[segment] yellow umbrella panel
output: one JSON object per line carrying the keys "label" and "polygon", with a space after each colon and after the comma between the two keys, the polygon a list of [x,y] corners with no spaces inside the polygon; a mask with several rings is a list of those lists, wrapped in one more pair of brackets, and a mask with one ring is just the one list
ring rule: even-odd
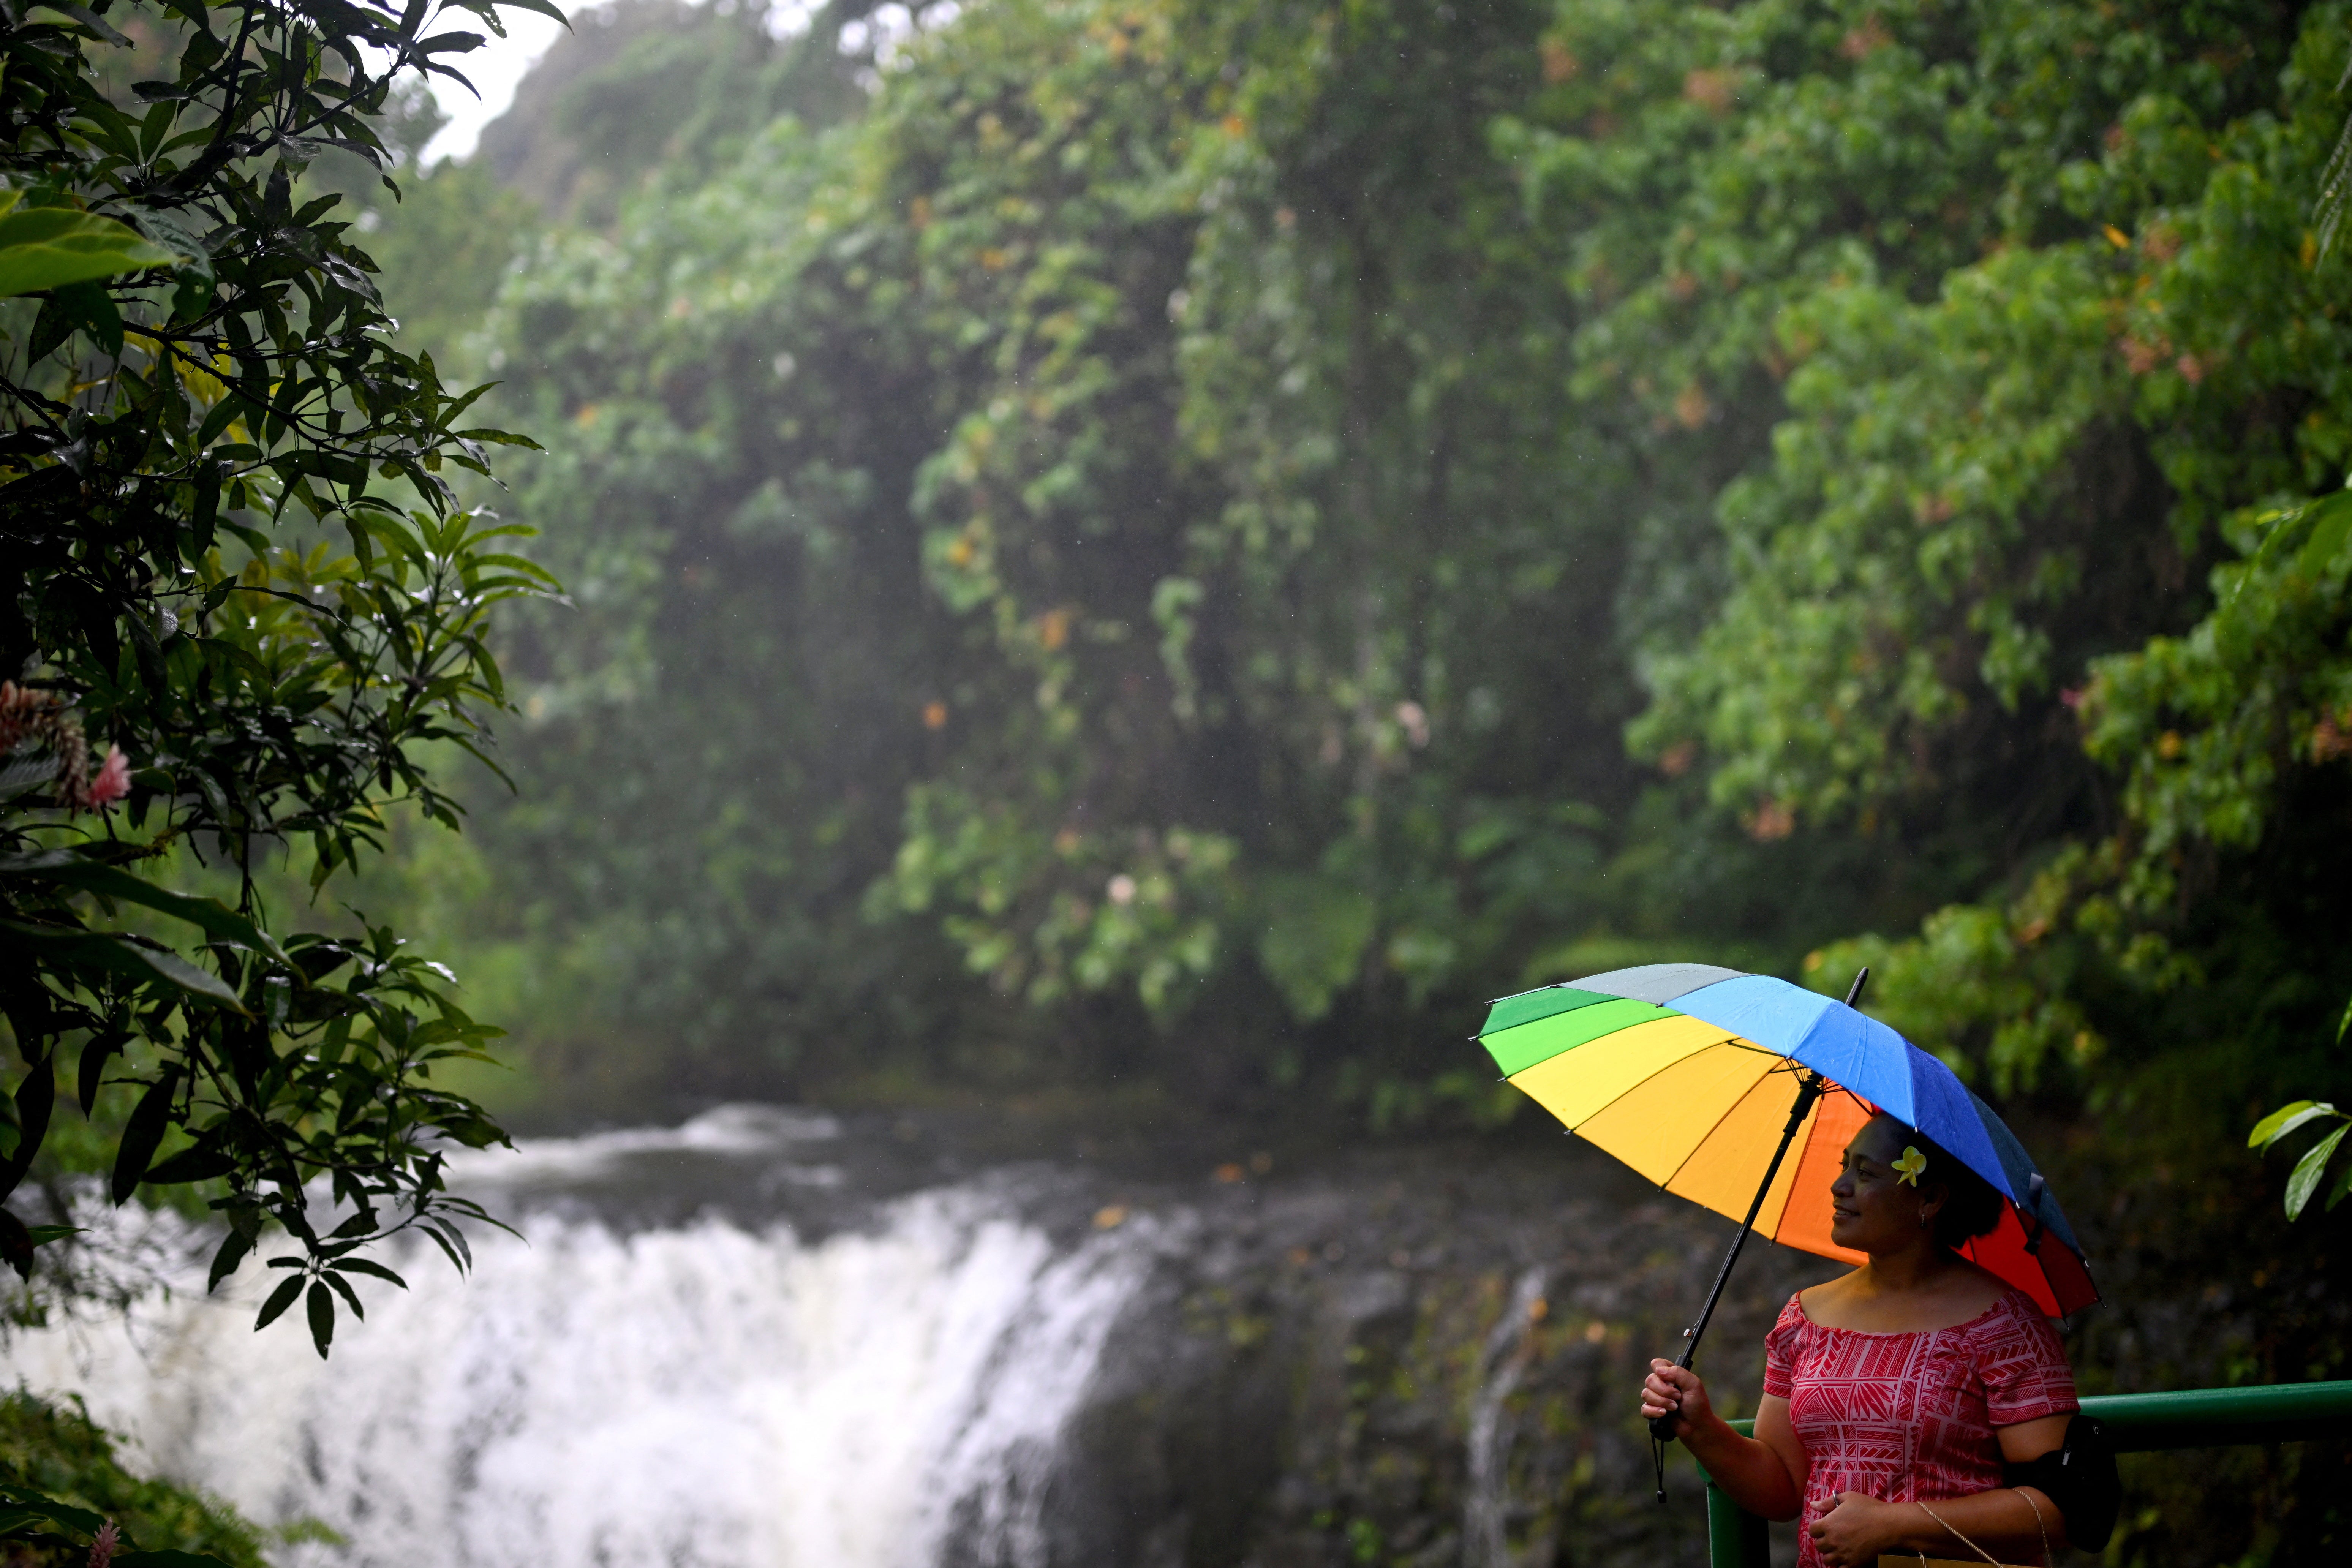
{"label": "yellow umbrella panel", "polygon": [[[1528,998],[1564,1007],[1545,1016],[1514,1019],[1500,1005],[1482,1040],[1511,1082],[1576,1132],[1667,1190],[1738,1221],[1756,1200],[1757,1181],[1783,1133],[1801,1085],[1799,1063],[1700,1019],[1648,1003],[1592,995],[1559,986]],[[1874,1110],[1850,1093],[1834,1088],[1815,1100],[1757,1214],[1754,1228],[1768,1238],[1826,1257],[1859,1263],[1863,1256],[1830,1241],[1828,1193],[1844,1146]]]}

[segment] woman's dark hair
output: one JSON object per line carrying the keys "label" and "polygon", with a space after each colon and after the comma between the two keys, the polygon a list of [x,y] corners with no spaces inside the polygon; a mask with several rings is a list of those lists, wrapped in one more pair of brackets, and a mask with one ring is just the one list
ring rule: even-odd
{"label": "woman's dark hair", "polygon": [[1990,1234],[2000,1225],[2004,1199],[1989,1182],[1924,1134],[1906,1128],[1904,1136],[1919,1149],[1927,1162],[1922,1179],[1923,1185],[1943,1185],[1948,1196],[1935,1218],[1933,1236],[1940,1246],[1957,1252],[1969,1240]]}

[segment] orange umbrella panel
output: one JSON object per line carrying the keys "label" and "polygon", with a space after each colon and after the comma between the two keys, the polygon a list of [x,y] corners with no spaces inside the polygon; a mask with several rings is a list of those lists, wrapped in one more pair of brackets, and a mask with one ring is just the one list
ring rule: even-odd
{"label": "orange umbrella panel", "polygon": [[[1762,1164],[1783,1128],[1800,1085],[1792,1062],[1700,1020],[1652,1011],[1654,1016],[1559,1051],[1508,1076],[1510,1081],[1576,1132],[1666,1189],[1737,1221],[1747,1214]],[[1824,1096],[1812,1109],[1758,1215],[1757,1230],[1764,1236],[1823,1256],[1858,1262],[1862,1257],[1829,1240],[1830,1185],[1840,1167],[1843,1147],[1873,1111],[1852,1095],[1840,1091]],[[1488,1041],[1500,1066],[1513,1043]]]}

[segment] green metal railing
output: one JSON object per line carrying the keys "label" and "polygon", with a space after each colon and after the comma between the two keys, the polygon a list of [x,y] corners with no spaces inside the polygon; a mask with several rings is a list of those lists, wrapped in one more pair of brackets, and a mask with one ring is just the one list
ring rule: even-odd
{"label": "green metal railing", "polygon": [[[2089,1397],[2082,1402],[2084,1410],[2103,1421],[2117,1452],[2136,1452],[2352,1436],[2352,1380],[2317,1383]],[[1740,1509],[1710,1481],[1706,1489],[1711,1568],[1768,1568],[1769,1561],[1765,1521]],[[1740,1433],[1752,1436],[1752,1421],[1730,1423]]]}

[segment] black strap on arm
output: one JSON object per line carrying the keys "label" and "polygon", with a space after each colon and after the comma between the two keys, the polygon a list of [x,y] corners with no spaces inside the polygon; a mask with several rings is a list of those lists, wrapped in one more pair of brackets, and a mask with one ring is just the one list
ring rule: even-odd
{"label": "black strap on arm", "polygon": [[2120,1485],[2113,1447],[2100,1421],[2078,1412],[2072,1418],[2061,1447],[2027,1462],[2003,1465],[2003,1485],[2033,1487],[2050,1498],[2064,1518],[2069,1545],[2085,1552],[2098,1552],[2105,1545],[2116,1523],[2120,1505]]}

